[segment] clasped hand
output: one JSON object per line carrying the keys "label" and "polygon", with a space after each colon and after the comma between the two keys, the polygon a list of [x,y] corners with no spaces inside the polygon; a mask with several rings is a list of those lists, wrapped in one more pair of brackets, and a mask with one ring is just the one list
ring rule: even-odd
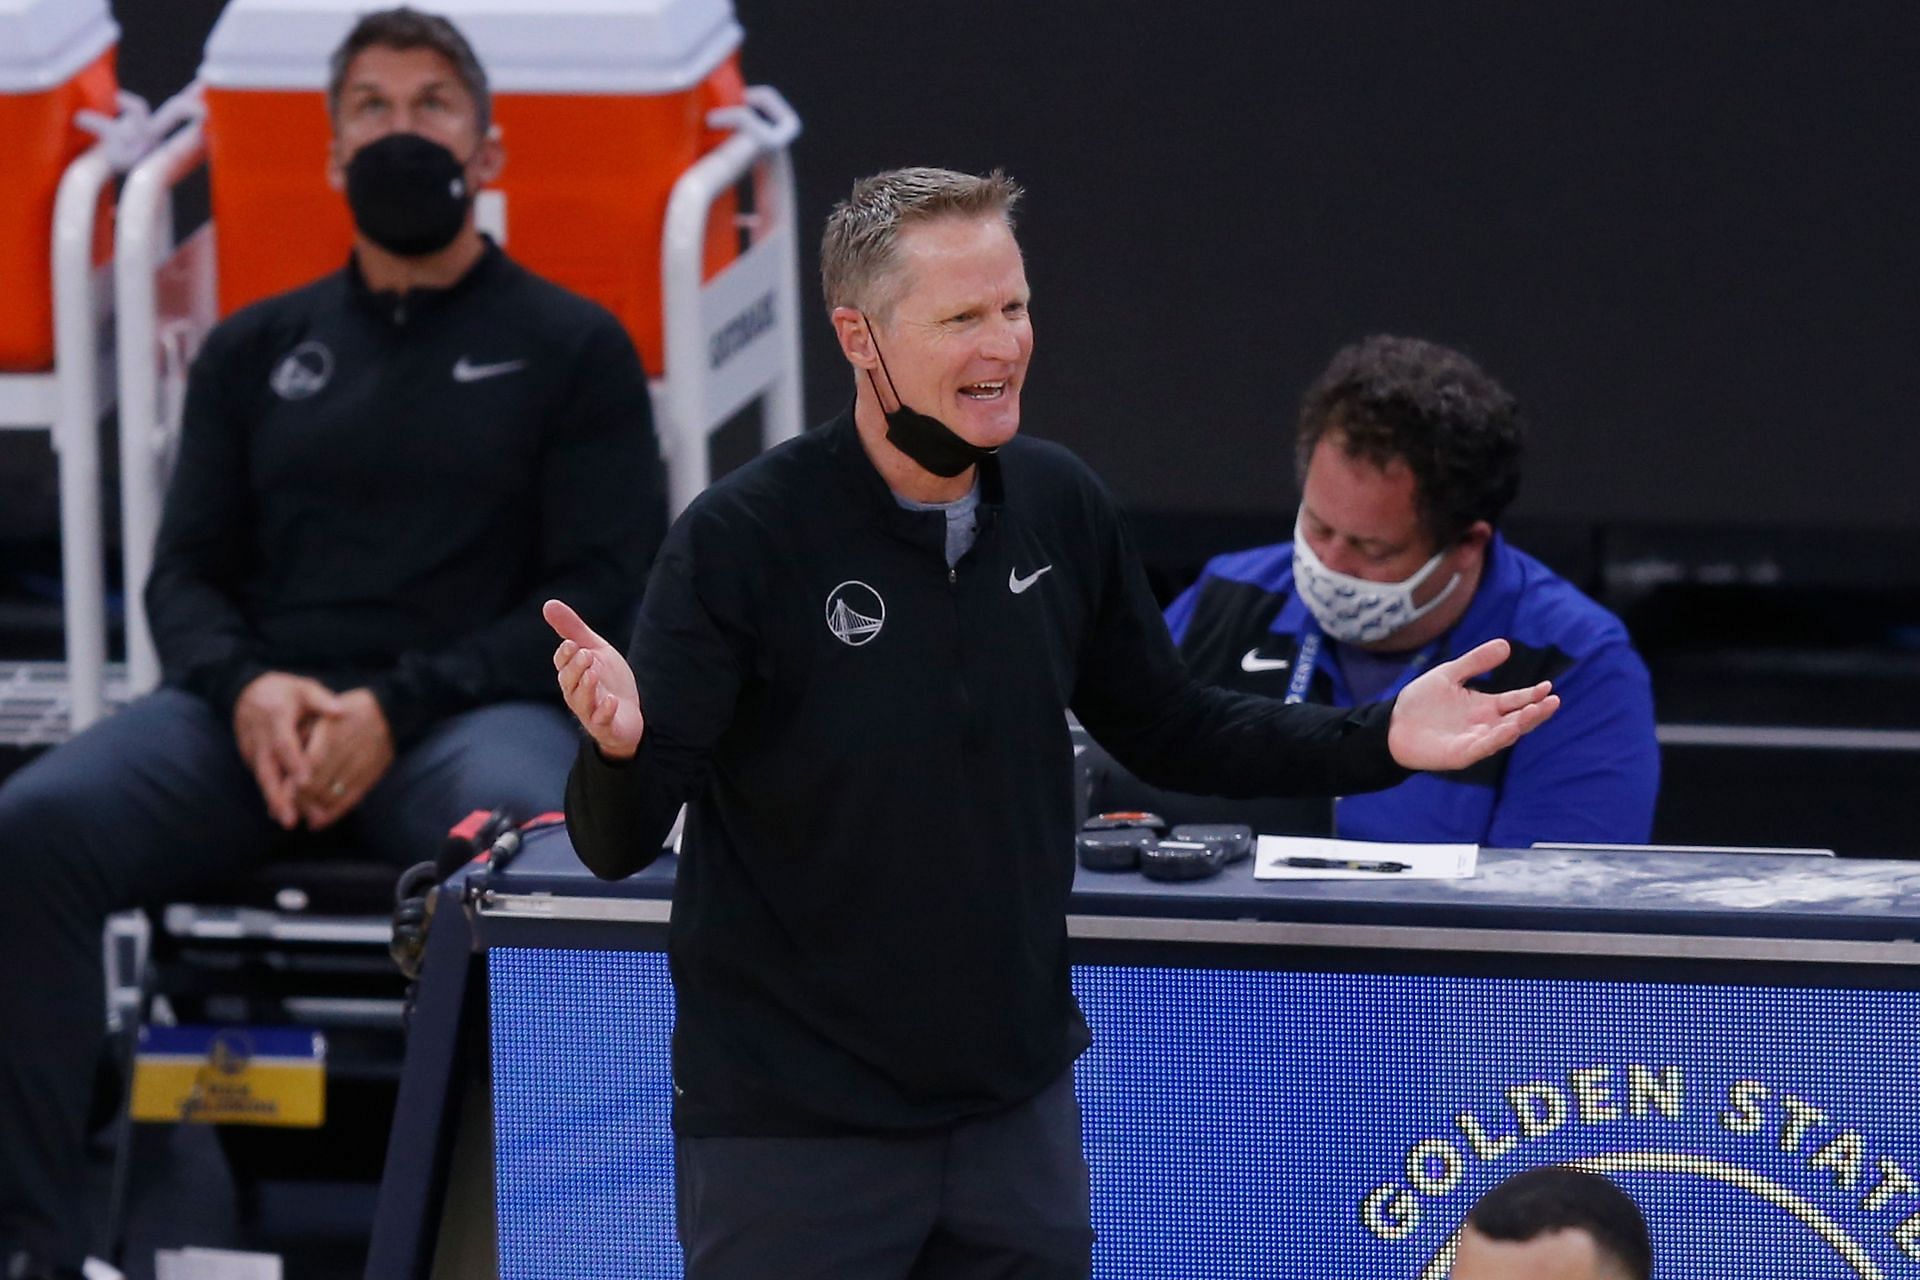
{"label": "clasped hand", "polygon": [[372,692],[362,688],[337,695],[312,678],[271,671],[249,682],[236,701],[233,726],[239,751],[255,777],[272,820],[289,830],[303,822],[311,830],[325,829],[356,807],[391,765],[395,755],[388,724]]}

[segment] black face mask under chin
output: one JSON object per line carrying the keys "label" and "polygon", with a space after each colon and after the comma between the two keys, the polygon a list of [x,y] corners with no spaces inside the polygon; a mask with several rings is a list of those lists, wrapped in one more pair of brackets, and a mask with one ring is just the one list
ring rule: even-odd
{"label": "black face mask under chin", "polygon": [[346,195],[356,226],[369,241],[400,257],[418,257],[438,252],[450,245],[465,225],[472,197],[461,161],[446,147],[416,133],[393,133],[367,144],[356,152],[346,167]]}
{"label": "black face mask under chin", "polygon": [[[906,406],[895,388],[876,340],[873,346],[898,407],[891,411],[881,409],[887,425],[887,441],[926,471],[943,478],[957,477],[972,466],[996,453],[998,449],[978,446],[965,440],[936,418],[915,411]],[[879,400],[879,388],[868,369],[867,376]],[[874,327],[869,319],[867,325],[870,338]]]}

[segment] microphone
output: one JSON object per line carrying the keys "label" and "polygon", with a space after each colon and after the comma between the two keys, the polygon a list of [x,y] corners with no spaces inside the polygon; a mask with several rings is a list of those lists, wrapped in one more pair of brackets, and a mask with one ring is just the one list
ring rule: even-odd
{"label": "microphone", "polygon": [[[490,811],[475,810],[450,829],[434,860],[417,862],[402,872],[396,883],[389,952],[398,968],[411,981],[417,981],[421,969],[433,911],[434,889],[477,857],[480,850],[488,850],[495,868],[505,865],[518,850],[520,841],[512,814],[498,807]],[[412,1012],[410,990],[406,1011]]]}

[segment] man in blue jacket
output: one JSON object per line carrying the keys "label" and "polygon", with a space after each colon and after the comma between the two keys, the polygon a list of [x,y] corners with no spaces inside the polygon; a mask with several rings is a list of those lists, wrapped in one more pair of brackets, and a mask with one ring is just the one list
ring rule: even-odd
{"label": "man in blue jacket", "polygon": [[1550,680],[1566,700],[1561,714],[1508,751],[1456,772],[1420,774],[1384,791],[1341,798],[1334,809],[1337,835],[1367,839],[1461,841],[1521,848],[1538,841],[1645,842],[1650,830],[1660,771],[1649,678],[1620,621],[1496,531],[1497,522],[1518,491],[1524,420],[1512,396],[1465,355],[1419,339],[1375,336],[1341,350],[1305,397],[1295,442],[1302,497],[1293,541],[1216,557],[1165,615],[1193,674],[1204,681],[1310,704],[1348,707],[1393,697],[1419,674],[1498,635],[1512,642],[1512,656],[1475,685],[1499,691]]}

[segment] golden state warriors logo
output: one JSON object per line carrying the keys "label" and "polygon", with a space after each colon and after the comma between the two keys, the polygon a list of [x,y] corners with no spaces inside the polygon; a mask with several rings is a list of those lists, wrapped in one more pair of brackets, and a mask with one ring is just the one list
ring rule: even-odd
{"label": "golden state warriors logo", "polygon": [[847,645],[857,647],[868,643],[878,635],[885,621],[885,604],[876,590],[864,582],[850,580],[837,585],[827,598],[825,610],[826,623],[833,635]]}
{"label": "golden state warriors logo", "polygon": [[316,340],[309,340],[298,345],[279,362],[270,376],[270,385],[275,394],[284,400],[299,400],[316,394],[328,384],[334,367],[333,355],[325,344]]}
{"label": "golden state warriors logo", "polygon": [[[1563,1078],[1516,1081],[1491,1097],[1464,1100],[1355,1200],[1361,1224],[1373,1241],[1404,1255],[1404,1273],[1422,1280],[1446,1280],[1453,1261],[1456,1229],[1478,1194],[1500,1178],[1538,1164],[1565,1164],[1610,1176],[1646,1206],[1654,1198],[1689,1205],[1715,1202],[1730,1209],[1704,1248],[1697,1233],[1687,1241],[1697,1252],[1682,1258],[1665,1249],[1667,1275],[1788,1274],[1785,1269],[1743,1271],[1743,1263],[1759,1264],[1754,1236],[1792,1247],[1798,1263],[1790,1273],[1808,1280],[1884,1280],[1920,1274],[1920,1181],[1909,1169],[1915,1163],[1886,1150],[1864,1126],[1812,1092],[1751,1075],[1713,1080],[1706,1071],[1672,1064],[1628,1063],[1574,1069]],[[1656,1255],[1661,1255],[1661,1215],[1655,1210]]]}
{"label": "golden state warriors logo", "polygon": [[245,1072],[253,1056],[253,1046],[250,1038],[244,1031],[233,1029],[223,1029],[214,1035],[208,1051],[208,1066],[216,1078],[238,1076]]}
{"label": "golden state warriors logo", "polygon": [[262,1117],[272,1115],[272,1105],[256,1097],[247,1075],[256,1053],[251,1038],[244,1030],[222,1029],[214,1034],[208,1046],[206,1059],[197,1076],[192,1092],[181,1104],[181,1119],[189,1121],[220,1121],[236,1115]]}

